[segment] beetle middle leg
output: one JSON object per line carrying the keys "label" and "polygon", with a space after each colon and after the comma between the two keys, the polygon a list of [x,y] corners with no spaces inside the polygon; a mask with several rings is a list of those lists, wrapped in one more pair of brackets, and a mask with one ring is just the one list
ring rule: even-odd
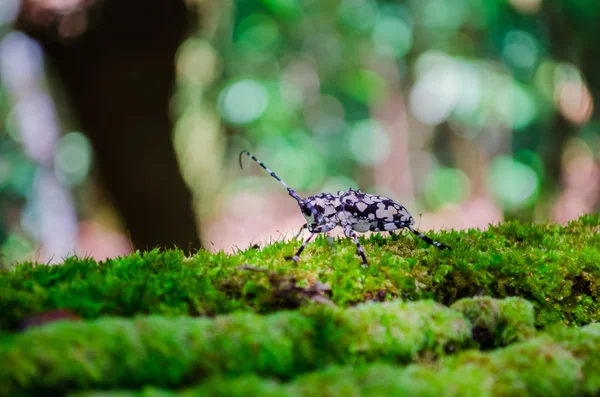
{"label": "beetle middle leg", "polygon": [[352,238],[362,259],[363,265],[364,267],[368,267],[368,261],[365,254],[364,250],[361,245],[356,234],[352,229],[352,226],[349,224],[344,224],[342,225],[344,233],[347,237],[348,237]]}

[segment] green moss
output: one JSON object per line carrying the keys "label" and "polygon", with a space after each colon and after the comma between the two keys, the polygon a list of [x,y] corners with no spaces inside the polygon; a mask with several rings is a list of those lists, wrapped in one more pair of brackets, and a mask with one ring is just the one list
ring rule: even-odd
{"label": "green moss", "polygon": [[[434,370],[430,366],[420,365],[403,368],[391,366],[387,364],[378,363],[371,365],[355,368],[333,366],[323,371],[310,374],[298,378],[293,382],[281,387],[283,391],[295,396],[402,396],[449,396],[453,395],[470,396],[483,396],[481,385],[485,384],[486,373],[472,366],[464,370],[459,379],[456,370],[442,368]],[[204,386],[197,388],[203,393]]]}
{"label": "green moss", "polygon": [[[329,298],[338,306],[347,307],[363,301],[397,298],[408,300],[433,299],[448,306],[461,298],[482,295],[498,298],[517,296],[531,301],[535,309],[537,326],[558,322],[581,325],[600,320],[600,217],[588,215],[563,227],[551,224],[537,225],[509,222],[481,231],[476,230],[429,233],[436,239],[452,246],[452,251],[440,251],[407,234],[387,237],[377,234],[360,239],[371,261],[371,267],[362,269],[353,243],[347,239],[337,240],[332,248],[324,236],[309,244],[298,265],[286,260],[298,247],[300,242],[277,242],[262,249],[250,249],[231,255],[202,251],[187,259],[179,250],[147,252],[97,263],[90,259],[68,258],[62,266],[23,264],[0,272],[0,330],[15,330],[25,316],[56,308],[71,309],[87,320],[107,315],[129,317],[142,314],[209,316],[243,310],[265,313],[298,306],[311,298],[304,290],[317,280],[330,286]],[[241,265],[256,266],[266,271],[240,270]]]}
{"label": "green moss", "polygon": [[550,330],[550,334],[570,351],[572,351],[573,355],[582,362],[583,382],[583,392],[587,395],[600,395],[600,324],[593,324],[574,331],[565,327],[554,327]]}
{"label": "green moss", "polygon": [[[544,337],[540,338],[512,345],[506,348],[495,351],[487,355],[479,352],[474,352],[459,356],[441,364],[457,368],[462,368],[473,365],[480,369],[484,370],[492,380],[491,385],[492,395],[507,396],[575,396],[580,387],[582,375],[581,369],[582,365],[570,351],[552,339]],[[456,376],[463,376],[459,372]]]}
{"label": "green moss", "polygon": [[333,363],[358,364],[378,360],[387,360],[400,363],[412,362],[425,352],[436,356],[455,351],[467,346],[473,345],[471,337],[471,324],[459,313],[430,301],[423,301],[407,303],[397,301],[378,304],[374,303],[363,304],[346,310],[335,308],[313,307],[304,311],[315,321],[317,333],[315,340],[317,350],[329,354],[319,354],[316,358],[318,367]]}
{"label": "green moss", "polygon": [[531,303],[521,298],[512,297],[500,300],[487,297],[463,298],[455,303],[450,307],[460,312],[473,324],[473,338],[485,349],[507,345],[516,341],[521,341],[529,338],[535,333],[534,322],[534,309]]}
{"label": "green moss", "polygon": [[147,387],[139,391],[118,390],[110,391],[101,391],[85,392],[69,394],[70,397],[74,397],[79,396],[84,397],[179,397],[182,395],[177,392],[154,388],[155,387]]}
{"label": "green moss", "polygon": [[[597,351],[600,340],[600,324],[594,324],[581,328],[561,329],[490,352],[468,351],[430,363],[413,364],[405,368],[383,363],[375,363],[353,367],[345,366],[331,366],[319,371],[300,376],[286,383],[260,379],[254,375],[231,378],[219,376],[210,379],[197,386],[180,392],[179,396],[244,396],[246,390],[249,396],[363,396],[462,396],[484,397],[489,396],[515,397],[540,396],[591,396],[600,394],[600,371]],[[143,393],[130,392],[127,396],[147,396]],[[76,397],[90,397],[95,395],[81,393]],[[105,397],[114,397],[109,393]]]}
{"label": "green moss", "polygon": [[284,311],[265,316],[249,313],[240,313],[209,319],[143,317],[132,320],[108,318],[85,322],[59,322],[11,336],[0,345],[0,395],[13,395],[21,392],[34,393],[62,392],[97,387],[139,387],[146,385],[169,387],[185,384],[214,374],[233,375],[252,373],[286,379],[331,363],[354,364],[378,360],[405,364],[426,354],[439,356],[451,345],[453,351],[472,343],[470,323],[457,312],[433,302],[402,303],[392,302],[384,304],[363,304],[347,310],[318,305],[301,311]]}

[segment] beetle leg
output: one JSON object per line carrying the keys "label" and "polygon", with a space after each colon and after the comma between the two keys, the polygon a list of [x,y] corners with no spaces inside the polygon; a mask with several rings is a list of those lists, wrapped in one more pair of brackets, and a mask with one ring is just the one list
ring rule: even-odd
{"label": "beetle leg", "polygon": [[298,261],[300,255],[310,241],[316,234],[321,233],[327,232],[331,230],[337,226],[337,223],[333,222],[327,224],[314,227],[312,229],[311,235],[305,240],[297,252],[291,259],[296,262]]}
{"label": "beetle leg", "polygon": [[365,254],[364,250],[358,240],[356,233],[352,230],[352,226],[350,224],[346,224],[344,225],[343,226],[344,234],[348,237],[352,238],[357,248],[358,252],[362,259],[363,265],[364,267],[368,267],[368,261]]}
{"label": "beetle leg", "polygon": [[440,249],[451,249],[449,246],[435,241],[412,228],[411,224],[407,222],[401,221],[381,221],[369,230],[374,231],[388,231],[392,236],[394,230],[398,230],[403,228],[407,228],[414,234],[429,244],[433,245]]}
{"label": "beetle leg", "polygon": [[451,250],[450,246],[434,241],[430,238],[417,231],[410,226],[406,226],[410,231],[429,244],[433,245],[440,249],[447,249]]}
{"label": "beetle leg", "polygon": [[300,229],[298,233],[296,234],[295,239],[299,238],[302,233],[303,230],[307,228],[308,224],[306,222]]}

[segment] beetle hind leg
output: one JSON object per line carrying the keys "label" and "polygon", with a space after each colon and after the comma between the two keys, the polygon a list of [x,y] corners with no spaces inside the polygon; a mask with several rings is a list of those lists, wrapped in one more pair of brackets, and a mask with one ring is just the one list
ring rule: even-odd
{"label": "beetle hind leg", "polygon": [[446,249],[451,250],[451,247],[445,244],[437,242],[426,236],[409,226],[406,227],[414,234],[429,244],[435,246],[439,249]]}
{"label": "beetle hind leg", "polygon": [[404,228],[408,229],[414,234],[429,244],[435,246],[439,249],[447,249],[451,250],[451,247],[445,244],[434,241],[430,238],[412,228],[411,223],[404,221],[381,221],[374,227],[370,229],[373,231],[388,231],[392,236],[395,235],[394,231]]}

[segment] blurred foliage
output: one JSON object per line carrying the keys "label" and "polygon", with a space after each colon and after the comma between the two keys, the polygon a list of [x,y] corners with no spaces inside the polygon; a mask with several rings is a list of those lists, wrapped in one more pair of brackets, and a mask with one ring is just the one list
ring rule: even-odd
{"label": "blurred foliage", "polygon": [[[600,152],[600,127],[594,102],[600,92],[595,22],[600,14],[600,5],[592,1],[490,0],[417,0],[395,1],[355,0],[263,0],[231,2],[210,6],[200,29],[181,46],[177,59],[178,83],[173,109],[177,122],[174,139],[185,180],[200,198],[212,197],[224,179],[220,164],[227,144],[233,150],[254,148],[254,153],[298,190],[335,190],[353,187],[388,192],[390,186],[379,186],[376,176],[389,158],[410,157],[417,208],[435,210],[449,204],[461,204],[483,189],[493,197],[507,217],[546,219],[561,187],[561,171],[569,160],[581,155],[597,163]],[[14,101],[7,89],[11,81],[0,81],[0,239],[5,255],[14,258],[32,249],[19,224],[29,222],[28,234],[34,233],[35,224],[18,210],[27,203],[36,168],[19,143]],[[78,135],[62,153],[59,165],[90,150]],[[86,159],[75,172],[66,165],[71,187],[87,177],[90,155],[83,155]],[[381,119],[390,114],[408,119],[407,133]],[[9,7],[0,10],[1,39],[10,33]],[[410,149],[398,152],[393,139],[399,132],[408,134]],[[456,142],[473,142],[478,154],[470,152]],[[483,163],[463,164],[461,159],[483,157]],[[229,140],[226,144],[219,122],[226,124]],[[395,164],[392,174],[406,172]],[[391,101],[393,110],[383,111]],[[9,228],[14,232],[7,241]]]}
{"label": "blurred foliage", "polygon": [[[590,69],[582,49],[595,40],[591,21],[600,11],[600,5],[590,2],[523,0],[424,0],[404,1],[336,0],[317,1],[267,0],[256,2],[236,1],[230,41],[219,35],[212,42],[221,57],[222,79],[204,90],[207,102],[216,102],[218,114],[236,136],[233,146],[246,149],[253,144],[255,154],[298,190],[345,189],[355,179],[365,189],[386,189],[375,182],[371,173],[389,157],[408,155],[394,152],[390,137],[398,132],[384,126],[376,112],[398,95],[403,95],[410,115],[409,136],[423,143],[411,146],[411,152],[432,152],[435,157],[424,181],[416,180],[418,201],[423,208],[437,209],[446,204],[465,202],[471,195],[470,184],[484,184],[507,215],[531,219],[537,203],[545,211],[542,219],[549,217],[547,202],[557,196],[562,154],[571,137],[579,137],[596,161],[600,153],[600,126],[592,116],[593,104],[590,95],[600,91],[583,73]],[[475,155],[452,147],[452,140],[474,141],[485,156],[488,170],[483,181],[472,180],[474,169],[465,169],[458,159]],[[567,40],[562,31],[572,31]],[[204,42],[199,37],[190,41]]]}
{"label": "blurred foliage", "polygon": [[2,247],[2,255],[6,255],[12,258],[18,258],[31,249],[31,241],[18,230],[21,230],[19,213],[25,206],[33,186],[33,182],[37,167],[34,161],[27,156],[20,145],[13,137],[15,125],[11,125],[11,120],[8,116],[10,111],[10,104],[1,84],[0,85],[0,220],[0,247]]}
{"label": "blurred foliage", "polygon": [[[39,44],[21,32],[13,31],[3,24],[3,12],[14,6],[18,8],[18,2],[13,1],[5,10],[0,7],[0,256],[0,263],[21,260],[32,253],[43,241],[48,227],[60,226],[61,222],[54,222],[47,216],[58,218],[69,214],[70,194],[87,181],[92,165],[92,147],[86,136],[79,132],[68,130],[72,120],[59,120],[59,113],[65,113],[56,102],[56,88],[52,83],[45,68],[42,50]],[[61,232],[68,240],[71,218],[65,216]],[[67,207],[68,211],[55,211],[57,206]]]}

